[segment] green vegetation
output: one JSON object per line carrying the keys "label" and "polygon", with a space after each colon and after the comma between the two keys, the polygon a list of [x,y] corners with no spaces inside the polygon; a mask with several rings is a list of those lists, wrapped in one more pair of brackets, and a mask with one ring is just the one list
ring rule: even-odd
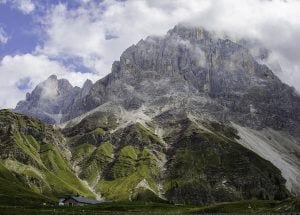
{"label": "green vegetation", "polygon": [[80,177],[88,181],[88,183],[95,186],[96,185],[98,181],[98,177],[102,174],[103,171],[107,166],[113,159],[113,145],[109,142],[104,142],[96,149],[89,155],[86,155],[84,159],[78,164],[80,166],[81,170]]}
{"label": "green vegetation", "polygon": [[137,187],[140,182],[142,186],[143,184],[142,190],[146,189],[150,189],[154,193],[158,193],[156,179],[159,173],[159,170],[157,165],[155,156],[147,149],[145,148],[141,150],[132,146],[125,146],[117,153],[115,161],[112,166],[110,170],[111,176],[106,180],[100,180],[98,184],[97,188],[106,198],[114,200],[121,200],[125,201],[131,198],[136,195],[139,190]]}
{"label": "green vegetation", "polygon": [[88,157],[93,153],[96,148],[95,146],[90,144],[84,143],[80,145],[79,145],[73,149],[72,154],[72,161],[75,162],[80,162],[87,157]]}
{"label": "green vegetation", "polygon": [[[0,162],[2,168],[0,168],[0,180],[7,181],[7,175],[10,175],[11,180],[16,182],[17,186],[23,187],[23,192],[38,195],[46,195],[52,198],[69,193],[78,193],[87,196],[95,196],[77,177],[61,148],[59,148],[58,143],[62,144],[61,134],[57,133],[51,126],[46,126],[39,121],[32,118],[11,112],[3,109],[0,113],[0,121],[1,125],[0,132],[0,147],[1,149],[0,154],[2,158]],[[12,189],[11,192],[14,193],[14,187],[7,187]]]}
{"label": "green vegetation", "polygon": [[105,135],[105,131],[101,128],[97,128],[90,133],[100,136],[104,136]]}
{"label": "green vegetation", "polygon": [[276,212],[280,213],[285,212],[299,212],[300,210],[300,203],[299,199],[293,198],[295,199],[288,199],[283,201],[265,200],[254,200],[234,202],[226,202],[204,207],[197,211],[199,213],[214,213],[218,212],[229,213],[255,213]]}
{"label": "green vegetation", "polygon": [[[157,152],[153,150],[162,151],[163,145],[159,137],[139,123],[131,125],[112,134],[107,131],[117,126],[113,116],[98,113],[93,117],[88,117],[76,126],[68,128],[64,131],[68,136],[72,152],[72,161],[76,163],[79,168],[79,177],[85,180],[106,198],[112,200],[125,201],[133,197],[142,196],[149,196],[154,195],[160,201],[161,199],[157,197],[158,190],[157,185],[157,180],[160,173],[158,166]],[[136,188],[139,183],[144,180],[143,188]],[[83,128],[88,133],[82,133]],[[149,193],[144,190],[151,190]]]}
{"label": "green vegetation", "polygon": [[215,205],[200,207],[202,206],[184,205],[177,205],[162,203],[129,202],[119,202],[105,203],[97,205],[79,206],[70,207],[46,206],[37,205],[33,206],[14,207],[10,206],[0,206],[1,214],[16,215],[20,214],[24,215],[57,214],[79,214],[94,215],[98,214],[113,215],[117,214],[120,215],[125,215],[129,214],[138,215],[142,214],[149,215],[159,215],[164,214],[168,215],[179,214],[187,214],[214,213],[268,213],[275,212],[279,213],[290,212],[295,212],[299,211],[299,202],[297,206],[295,202],[300,200],[294,199],[290,199],[281,202],[279,201],[259,201],[255,200],[215,204]]}
{"label": "green vegetation", "polygon": [[280,171],[269,162],[263,159],[251,151],[243,147],[234,140],[229,138],[228,129],[217,126],[217,131],[213,130],[209,131],[201,129],[194,123],[189,121],[185,121],[180,124],[185,126],[180,132],[170,134],[168,141],[172,143],[173,148],[168,152],[170,159],[167,165],[166,177],[164,187],[166,193],[167,199],[175,203],[194,204],[203,204],[217,202],[233,201],[253,198],[266,200],[273,199],[277,200],[287,198],[289,194],[284,185],[285,181],[282,177]]}
{"label": "green vegetation", "polygon": [[146,146],[150,149],[154,149],[159,151],[163,151],[164,145],[158,136],[156,135],[150,130],[146,128],[141,124],[137,123],[135,124],[130,125],[123,130],[120,131],[115,134],[115,136],[120,136],[120,141],[116,143],[121,145],[124,146],[128,145],[132,145],[136,147],[142,148]]}
{"label": "green vegetation", "polygon": [[97,214],[114,215],[118,214],[119,215],[135,214],[138,215],[143,214],[156,215],[167,214],[171,215],[176,214],[188,214],[193,211],[198,209],[198,207],[192,206],[177,206],[169,204],[155,203],[141,203],[121,202],[116,203],[107,203],[96,205],[87,206],[69,207],[42,207],[38,208],[28,207],[21,208],[21,207],[16,208],[8,207],[0,207],[1,211],[7,214],[12,214],[16,215],[20,214],[25,215],[56,214],[82,214],[93,215]]}
{"label": "green vegetation", "polygon": [[[63,131],[66,136],[69,137],[74,137],[74,136],[82,134],[86,134],[93,131],[99,134],[103,135],[107,131],[109,131],[116,128],[118,124],[117,125],[117,120],[115,116],[111,114],[109,114],[102,112],[98,112],[93,114],[92,114],[83,119],[81,122],[76,125],[72,127],[68,127]],[[102,129],[100,131],[99,127],[100,128]]]}
{"label": "green vegetation", "polygon": [[[24,187],[24,185],[21,178],[20,179],[16,178],[14,173],[13,173],[8,169],[1,163],[0,164],[0,205],[41,205],[42,202],[52,202],[56,199],[45,196],[35,192],[28,188]],[[17,167],[20,168],[22,167]]]}
{"label": "green vegetation", "polygon": [[[96,197],[91,190],[95,190],[108,200],[127,202],[128,201],[141,202],[136,205],[132,203],[120,203],[126,212],[136,208],[157,207],[159,212],[171,207],[175,212],[179,206],[154,203],[165,203],[164,197],[170,202],[177,204],[194,205],[198,207],[182,206],[184,210],[225,211],[236,211],[243,210],[246,204],[251,204],[251,209],[257,211],[272,210],[276,207],[288,209],[298,204],[298,200],[283,202],[274,201],[288,198],[289,194],[284,186],[285,182],[279,170],[270,163],[236,142],[237,132],[229,126],[213,122],[206,122],[201,125],[188,119],[173,121],[162,128],[167,131],[163,141],[151,130],[138,123],[113,131],[117,126],[117,120],[113,115],[102,113],[97,113],[84,119],[78,124],[63,131],[56,129],[30,117],[4,110],[0,114],[0,205],[20,205],[23,197],[28,204],[50,202],[66,194],[78,194],[88,197]],[[218,202],[231,202],[240,200],[240,202],[218,204],[204,207],[199,207]],[[154,122],[147,124],[151,129],[155,128]],[[244,201],[250,199],[260,199],[266,201]],[[117,203],[112,203],[105,206],[109,208],[113,205],[117,207]],[[143,202],[153,202],[147,206]]]}

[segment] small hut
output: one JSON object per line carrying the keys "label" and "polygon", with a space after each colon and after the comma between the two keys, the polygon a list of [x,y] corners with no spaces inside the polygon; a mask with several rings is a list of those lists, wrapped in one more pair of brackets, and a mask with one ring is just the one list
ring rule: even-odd
{"label": "small hut", "polygon": [[101,201],[93,199],[91,199],[79,196],[68,196],[68,197],[60,199],[59,201],[59,205],[74,206],[80,205],[79,206],[91,204],[97,204],[105,202],[106,201]]}

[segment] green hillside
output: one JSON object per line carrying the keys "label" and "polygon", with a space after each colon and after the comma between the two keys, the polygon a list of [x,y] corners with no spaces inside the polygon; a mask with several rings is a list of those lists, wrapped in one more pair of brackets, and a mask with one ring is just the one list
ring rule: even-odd
{"label": "green hillside", "polygon": [[[169,120],[161,121],[157,119],[146,123],[130,123],[125,126],[120,126],[118,118],[113,115],[102,112],[98,112],[87,117],[76,125],[61,130],[24,115],[14,113],[8,110],[0,110],[0,204],[22,204],[18,201],[24,197],[29,202],[57,201],[58,198],[67,194],[77,194],[89,197],[101,197],[108,200],[128,202],[130,201],[183,204],[187,205],[207,205],[219,202],[228,202],[250,200],[282,200],[291,196],[284,186],[285,182],[279,170],[270,163],[237,143],[238,136],[235,130],[229,126],[213,122],[194,122],[187,117],[180,120]],[[157,136],[154,131],[157,126],[165,131],[163,136]]]}

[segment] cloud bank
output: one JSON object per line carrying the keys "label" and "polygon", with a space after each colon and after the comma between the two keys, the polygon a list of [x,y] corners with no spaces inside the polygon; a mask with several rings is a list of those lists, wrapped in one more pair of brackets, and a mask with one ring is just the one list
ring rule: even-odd
{"label": "cloud bank", "polygon": [[[74,84],[80,86],[88,77],[94,81],[101,78],[110,72],[111,65],[114,60],[118,60],[122,52],[129,46],[150,35],[163,35],[171,28],[178,23],[185,23],[196,26],[202,26],[217,33],[222,37],[227,36],[237,41],[243,38],[256,41],[272,51],[266,62],[272,66],[279,63],[281,68],[274,71],[285,82],[293,86],[300,92],[300,12],[300,1],[294,0],[287,1],[277,0],[187,0],[130,0],[126,1],[108,0],[103,1],[89,0],[77,0],[77,6],[70,7],[68,1],[47,6],[43,6],[39,1],[21,1],[35,5],[28,10],[30,14],[42,7],[43,15],[36,15],[42,32],[40,37],[41,41],[33,53],[29,53],[4,57],[0,64],[0,74],[7,77],[8,81],[0,84],[0,99],[5,102],[0,103],[0,107],[13,107],[18,99],[24,97],[25,91],[29,91],[38,83],[52,74],[56,74],[59,78],[66,77]],[[20,80],[27,80],[31,80],[26,90],[17,86]],[[8,99],[8,94],[13,95]]]}

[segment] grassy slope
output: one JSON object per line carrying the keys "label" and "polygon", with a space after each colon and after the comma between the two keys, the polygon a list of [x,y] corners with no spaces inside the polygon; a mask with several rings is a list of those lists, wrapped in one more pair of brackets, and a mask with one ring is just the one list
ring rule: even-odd
{"label": "grassy slope", "polygon": [[40,205],[42,201],[43,202],[52,202],[55,200],[52,198],[36,193],[31,190],[26,188],[22,183],[23,182],[19,180],[9,170],[0,163],[0,204],[3,205],[22,205],[26,204],[33,205]]}
{"label": "grassy slope", "polygon": [[[170,135],[165,139],[171,146],[167,152],[168,159],[166,175],[164,185],[164,190],[169,200],[179,203],[194,204],[204,204],[208,202],[232,201],[241,199],[247,199],[252,197],[264,199],[282,199],[288,195],[283,186],[284,181],[280,176],[280,172],[269,163],[236,143],[233,139],[238,137],[233,129],[217,123],[203,123],[212,133],[202,129],[188,120],[175,123],[180,129],[167,125]],[[87,130],[87,134],[72,136],[69,137],[76,142],[73,152],[73,158],[78,161],[82,170],[80,177],[86,180],[107,199],[122,201],[136,197],[138,192],[143,192],[136,187],[142,180],[146,181],[146,186],[153,194],[158,194],[158,183],[160,176],[158,153],[165,153],[165,147],[157,135],[139,123],[134,124],[110,134],[110,128],[116,127],[110,125],[108,118],[98,113],[100,117],[94,121],[89,118],[73,128],[77,130],[82,127]],[[102,147],[106,147],[109,140],[109,151],[104,151]],[[257,189],[252,182],[259,184],[262,189]],[[68,129],[69,134],[75,133],[72,129]]]}
{"label": "grassy slope", "polygon": [[98,182],[98,178],[102,173],[107,166],[113,159],[113,146],[109,141],[102,143],[99,147],[95,149],[90,153],[85,155],[85,158],[79,164],[82,170],[80,174],[80,177],[86,180],[92,185],[94,185]]}
{"label": "grassy slope", "polygon": [[[139,123],[131,125],[111,135],[109,131],[116,127],[116,119],[112,116],[106,116],[98,112],[93,119],[91,116],[72,128],[69,128],[64,131],[68,137],[72,150],[72,161],[76,163],[80,168],[80,177],[85,180],[106,198],[113,200],[129,200],[138,190],[134,188],[144,179],[153,193],[158,193],[157,182],[157,178],[159,173],[158,164],[158,159],[152,150],[162,150],[163,145],[158,137],[154,133],[147,129]],[[86,130],[87,133],[74,132],[79,131]]]}
{"label": "grassy slope", "polygon": [[116,156],[116,160],[110,170],[112,175],[111,179],[104,180],[100,180],[97,188],[103,195],[109,199],[118,200],[126,200],[130,199],[135,192],[135,188],[138,184],[140,182],[145,179],[151,189],[155,192],[157,192],[157,188],[155,178],[158,174],[158,168],[154,162],[155,160],[154,155],[150,151],[145,148],[141,150],[132,146],[124,146],[119,152]]}
{"label": "grassy slope", "polygon": [[[87,196],[94,196],[81,181],[77,178],[70,165],[61,151],[55,143],[55,138],[59,139],[60,137],[56,137],[56,131],[37,120],[20,114],[16,114],[6,110],[2,110],[0,113],[0,122],[2,125],[0,133],[0,139],[1,147],[5,148],[9,147],[8,151],[2,154],[0,162],[3,168],[0,169],[0,178],[5,185],[5,176],[9,172],[13,180],[17,180],[20,187],[24,187],[24,194],[29,191],[30,195],[35,192],[38,195],[43,194],[53,196],[59,196],[71,193],[78,193]],[[9,193],[9,191],[14,192],[15,187],[7,186],[5,192]],[[46,141],[43,136],[48,136]],[[4,189],[2,184],[0,189]],[[7,156],[8,152],[12,155]]]}
{"label": "grassy slope", "polygon": [[[146,190],[150,195],[146,194],[152,199],[154,192],[157,196],[158,190],[158,178],[160,173],[159,166],[159,161],[154,151],[162,151],[163,145],[158,137],[152,132],[139,123],[129,126],[121,131],[116,133],[115,136],[119,137],[120,141],[115,141],[116,148],[114,161],[110,164],[106,170],[105,177],[99,181],[97,188],[106,198],[114,200],[122,201],[135,198],[140,192],[142,193]],[[144,185],[137,189],[137,185],[141,182]],[[155,201],[159,201],[158,197]]]}

